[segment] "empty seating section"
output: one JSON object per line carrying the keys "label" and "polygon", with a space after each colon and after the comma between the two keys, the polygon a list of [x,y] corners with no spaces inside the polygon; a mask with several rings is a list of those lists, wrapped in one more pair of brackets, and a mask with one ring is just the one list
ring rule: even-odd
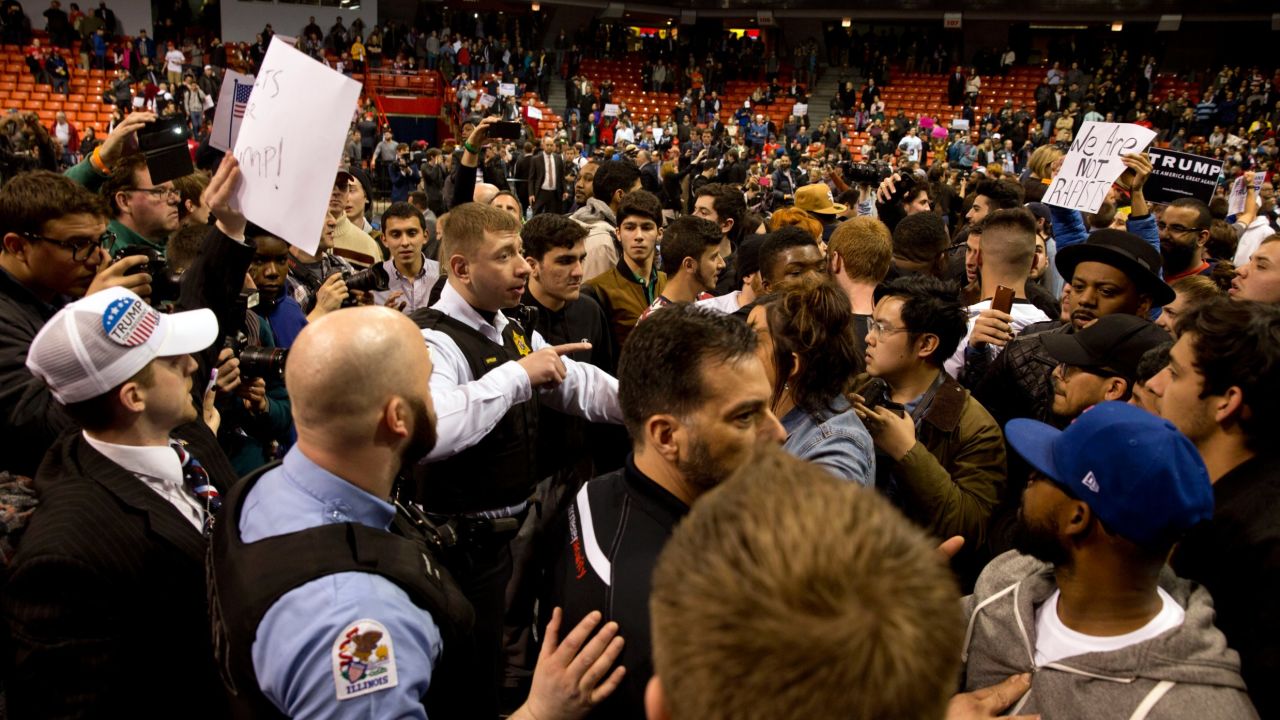
{"label": "empty seating section", "polygon": [[[963,106],[949,106],[947,94],[948,76],[944,74],[906,73],[895,67],[890,74],[891,83],[879,91],[885,106],[886,122],[901,110],[912,119],[924,116],[932,117],[938,124],[949,127],[953,119],[961,116]],[[1025,105],[1033,111],[1035,106],[1034,90],[1045,77],[1045,69],[1036,67],[1015,67],[1007,77],[995,76],[982,76],[982,91],[977,105],[985,111],[989,107],[1001,107],[1010,100],[1015,108]],[[851,119],[844,118],[845,143],[858,161],[862,160],[860,150],[870,137],[867,132],[857,132]],[[825,109],[813,109],[814,114]]]}
{"label": "empty seating section", "polygon": [[110,87],[113,71],[94,70],[84,71],[77,68],[78,55],[74,50],[58,49],[71,68],[70,95],[55,93],[50,85],[36,83],[26,64],[22,46],[4,45],[0,47],[0,66],[5,68],[0,80],[0,111],[13,109],[36,112],[46,126],[54,120],[56,112],[63,111],[82,133],[88,127],[94,127],[100,138],[107,128],[112,107],[102,102],[102,96]]}
{"label": "empty seating section", "polygon": [[366,93],[401,94],[437,96],[443,83],[440,74],[435,71],[422,70],[412,74],[400,73],[394,73],[388,70],[371,70],[366,75],[364,84]]}

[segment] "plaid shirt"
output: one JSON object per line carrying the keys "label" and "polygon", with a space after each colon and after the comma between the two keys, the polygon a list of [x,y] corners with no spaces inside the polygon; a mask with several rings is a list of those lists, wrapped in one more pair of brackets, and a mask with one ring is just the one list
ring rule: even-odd
{"label": "plaid shirt", "polygon": [[320,256],[319,263],[303,263],[291,257],[289,261],[290,270],[286,282],[286,292],[302,307],[304,314],[314,309],[316,293],[325,280],[334,273],[349,273],[354,270],[353,266],[345,259],[328,252]]}

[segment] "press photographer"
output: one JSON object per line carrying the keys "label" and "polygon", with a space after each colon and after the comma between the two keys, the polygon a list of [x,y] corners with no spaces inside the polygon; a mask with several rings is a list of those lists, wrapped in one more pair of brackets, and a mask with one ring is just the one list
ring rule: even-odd
{"label": "press photographer", "polygon": [[146,263],[146,257],[130,256],[110,264],[104,247],[114,236],[107,230],[108,210],[100,198],[64,176],[45,171],[33,171],[18,176],[0,188],[0,227],[4,228],[0,257],[0,366],[0,468],[28,476],[33,475],[46,450],[61,432],[75,423],[52,398],[44,384],[23,365],[33,338],[55,312],[72,300],[111,287],[124,287],[144,296],[151,294],[151,277],[145,273],[129,274]]}

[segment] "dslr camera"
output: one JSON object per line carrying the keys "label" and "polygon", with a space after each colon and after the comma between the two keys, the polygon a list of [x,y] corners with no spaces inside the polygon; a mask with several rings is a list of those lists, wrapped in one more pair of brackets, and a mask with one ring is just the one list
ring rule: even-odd
{"label": "dslr camera", "polygon": [[[381,263],[376,263],[367,268],[343,273],[342,278],[348,290],[353,291],[357,290],[365,292],[380,291],[386,291],[389,287],[390,278],[386,270]],[[353,297],[349,296],[343,303],[343,307],[351,307],[357,304]]]}
{"label": "dslr camera", "polygon": [[151,248],[136,245],[122,248],[116,252],[112,258],[113,262],[129,256],[143,255],[148,258],[147,262],[134,267],[126,274],[131,275],[145,273],[151,276],[151,289],[150,304],[154,306],[178,301],[180,287],[180,275],[169,268],[167,261]]}
{"label": "dslr camera", "polygon": [[[267,347],[249,344],[249,338],[242,323],[235,333],[225,336],[223,346],[232,350],[234,356],[239,359],[239,368],[241,376],[248,378],[266,378],[283,379],[288,350],[284,348]],[[237,311],[235,317],[242,318],[247,311],[258,304],[258,293],[254,291],[242,291],[236,303]]]}
{"label": "dslr camera", "polygon": [[839,164],[846,182],[875,187],[893,174],[893,169],[885,162],[857,163],[847,161]]}

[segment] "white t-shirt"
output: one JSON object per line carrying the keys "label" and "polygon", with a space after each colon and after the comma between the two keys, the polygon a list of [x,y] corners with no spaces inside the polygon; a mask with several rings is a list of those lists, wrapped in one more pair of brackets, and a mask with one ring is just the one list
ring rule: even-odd
{"label": "white t-shirt", "polygon": [[1133,632],[1116,636],[1091,636],[1080,633],[1065,626],[1058,616],[1057,610],[1060,591],[1055,591],[1036,611],[1036,632],[1035,663],[1038,668],[1065,659],[1089,653],[1102,653],[1113,652],[1152,639],[1182,624],[1185,616],[1185,610],[1162,589],[1156,588],[1163,605],[1161,611],[1143,627]]}
{"label": "white t-shirt", "polygon": [[176,48],[167,52],[165,56],[166,62],[166,68],[168,72],[174,73],[182,71],[182,67],[185,61],[185,56],[181,51]]}
{"label": "white t-shirt", "polygon": [[[966,363],[965,352],[977,318],[983,311],[990,308],[992,300],[985,300],[968,307],[969,318],[966,332],[955,352],[944,364],[944,369],[953,377],[959,379]],[[1023,299],[1016,299],[1011,307],[1010,314],[1013,318],[1011,325],[1015,336],[1019,334],[1028,325],[1049,320],[1048,316],[1033,304]],[[988,350],[993,356],[999,353],[1000,347],[993,345],[987,345]]]}
{"label": "white t-shirt", "polygon": [[738,300],[741,291],[736,290],[727,294],[697,301],[696,306],[701,308],[705,308],[721,314],[731,314],[738,311],[740,307]]}
{"label": "white t-shirt", "polygon": [[1261,244],[1262,240],[1275,234],[1270,225],[1269,219],[1263,214],[1259,214],[1255,219],[1241,234],[1233,261],[1236,268],[1246,265]]}
{"label": "white t-shirt", "polygon": [[920,160],[920,154],[922,147],[922,141],[917,137],[908,135],[903,137],[898,147],[906,153],[908,161],[917,162]]}

